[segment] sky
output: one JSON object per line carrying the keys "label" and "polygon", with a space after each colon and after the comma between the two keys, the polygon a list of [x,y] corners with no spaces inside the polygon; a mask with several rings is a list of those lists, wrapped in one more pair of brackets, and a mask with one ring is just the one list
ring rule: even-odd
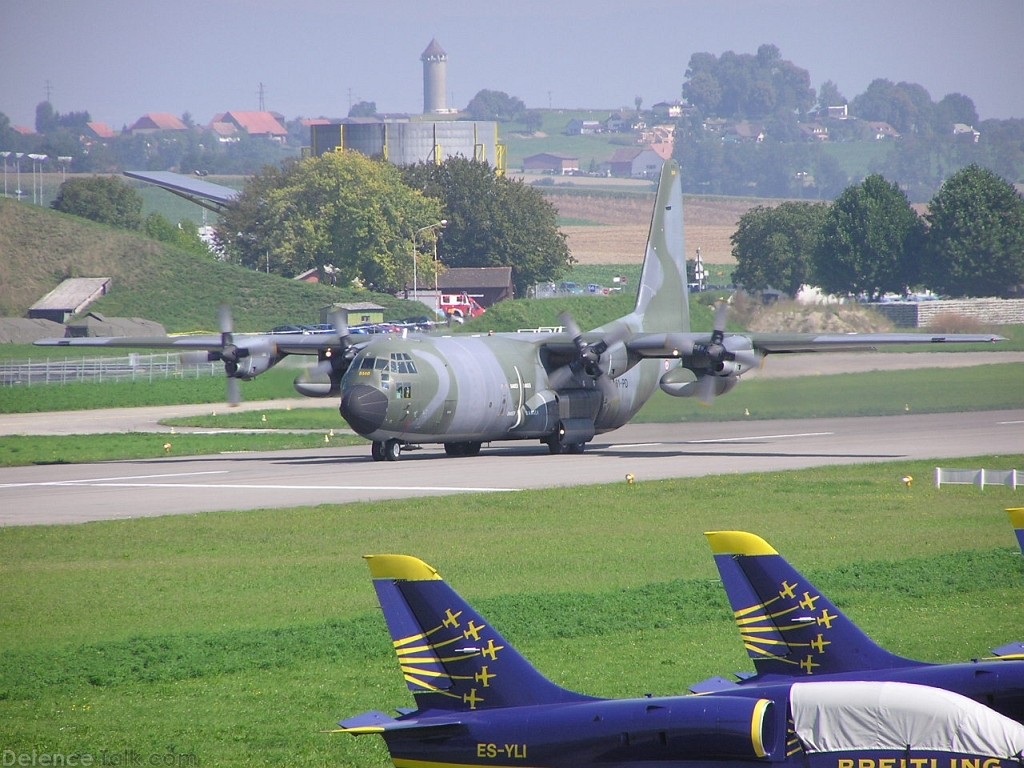
{"label": "sky", "polygon": [[423,113],[422,52],[434,37],[447,53],[447,106],[462,108],[482,89],[501,91],[522,100],[528,108],[632,108],[639,96],[644,106],[680,98],[689,57],[695,52],[753,54],[764,42],[777,45],[783,58],[808,71],[813,88],[831,79],[850,100],[877,78],[922,84],[935,102],[951,92],[971,97],[981,118],[1024,118],[1024,0],[581,0],[389,0],[383,3],[349,0],[0,0],[0,109],[14,125],[34,126],[35,106],[48,98],[57,113],[82,111],[118,130],[147,112],[187,113],[201,125],[220,112],[258,110],[262,85],[264,107],[287,117],[345,117],[352,103],[370,100],[382,113]]}

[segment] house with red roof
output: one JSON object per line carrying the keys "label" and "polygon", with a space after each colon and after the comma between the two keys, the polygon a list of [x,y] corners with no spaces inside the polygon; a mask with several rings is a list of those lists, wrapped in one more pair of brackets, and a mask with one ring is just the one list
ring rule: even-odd
{"label": "house with red roof", "polygon": [[150,134],[165,131],[187,131],[187,127],[180,119],[173,115],[168,113],[147,113],[138,119],[130,126],[129,131],[133,134]]}
{"label": "house with red roof", "polygon": [[83,138],[91,140],[99,140],[104,141],[116,138],[117,133],[105,123],[99,122],[87,122],[86,129]]}
{"label": "house with red roof", "polygon": [[210,125],[210,130],[216,134],[221,141],[237,140],[238,134],[245,134],[251,137],[265,138],[281,142],[286,140],[288,133],[282,124],[278,116],[273,113],[264,111],[260,112],[230,111],[216,115]]}

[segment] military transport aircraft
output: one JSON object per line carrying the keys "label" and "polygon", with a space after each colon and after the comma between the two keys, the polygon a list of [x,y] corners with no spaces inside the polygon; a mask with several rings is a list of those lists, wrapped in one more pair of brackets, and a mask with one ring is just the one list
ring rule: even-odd
{"label": "military transport aircraft", "polygon": [[712,768],[768,766],[816,768],[1021,768],[1024,752],[1024,725],[952,690],[912,683],[885,669],[843,680],[836,677],[750,681],[702,694],[624,699],[599,699],[564,689],[543,676],[490,624],[442,580],[435,569],[412,556],[378,555],[366,558],[403,676],[417,706],[393,716],[373,711],[340,722],[336,733],[381,735],[397,768],[488,766],[532,768],[638,768],[645,766]]}
{"label": "military transport aircraft", "polygon": [[419,334],[364,337],[350,333],[339,317],[335,321],[336,333],[296,336],[233,334],[229,312],[221,312],[221,336],[161,338],[90,338],[42,340],[39,345],[155,348],[198,352],[204,360],[222,360],[229,383],[229,399],[238,400],[238,380],[252,380],[288,355],[317,355],[318,362],[294,380],[297,391],[309,397],[341,396],[340,414],[356,432],[372,441],[371,456],[376,460],[397,460],[405,447],[427,443],[442,443],[448,455],[477,455],[483,443],[507,440],[540,440],[553,453],[580,453],[596,435],[624,426],[658,388],[678,398],[693,396],[706,403],[732,389],[743,373],[758,365],[766,354],[875,349],[878,345],[956,342],[991,342],[1003,339],[996,335],[860,334],[726,334],[724,311],[717,312],[714,330],[690,333],[680,174],[677,163],[667,161],[662,172],[634,311],[585,334],[568,315],[562,317],[566,332],[436,336]]}
{"label": "military transport aircraft", "polygon": [[946,689],[976,700],[1017,721],[1024,723],[1024,659],[1020,642],[992,650],[993,657],[956,664],[932,664],[898,656],[877,645],[807,579],[762,538],[747,532],[722,531],[706,533],[745,648],[755,667],[757,674],[739,681],[701,687],[727,691],[746,686],[756,687],[793,679],[859,680],[879,679]]}

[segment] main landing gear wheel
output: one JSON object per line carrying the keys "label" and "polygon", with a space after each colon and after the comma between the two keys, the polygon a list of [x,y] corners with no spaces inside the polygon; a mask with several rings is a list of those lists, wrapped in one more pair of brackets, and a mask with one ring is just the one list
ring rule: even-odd
{"label": "main landing gear wheel", "polygon": [[400,457],[402,449],[402,444],[400,440],[396,439],[391,439],[386,441],[373,441],[371,445],[371,456],[374,461],[397,461]]}
{"label": "main landing gear wheel", "polygon": [[444,449],[447,456],[475,456],[479,454],[482,446],[482,442],[472,441],[465,442],[454,442],[444,443]]}
{"label": "main landing gear wheel", "polygon": [[374,461],[382,461],[386,459],[385,452],[385,446],[383,441],[373,441],[371,445],[371,456]]}
{"label": "main landing gear wheel", "polygon": [[550,454],[555,455],[566,453],[571,454],[583,454],[586,444],[582,442],[564,442],[559,435],[555,434],[546,440]]}

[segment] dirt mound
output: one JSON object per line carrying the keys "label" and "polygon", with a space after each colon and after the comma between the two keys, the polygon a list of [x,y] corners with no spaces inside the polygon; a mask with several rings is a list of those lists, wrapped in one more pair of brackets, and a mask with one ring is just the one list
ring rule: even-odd
{"label": "dirt mound", "polygon": [[839,334],[856,332],[861,333],[889,332],[893,330],[892,323],[875,311],[855,304],[833,305],[803,305],[788,303],[753,310],[749,320],[745,324],[748,331],[763,333],[822,333]]}

